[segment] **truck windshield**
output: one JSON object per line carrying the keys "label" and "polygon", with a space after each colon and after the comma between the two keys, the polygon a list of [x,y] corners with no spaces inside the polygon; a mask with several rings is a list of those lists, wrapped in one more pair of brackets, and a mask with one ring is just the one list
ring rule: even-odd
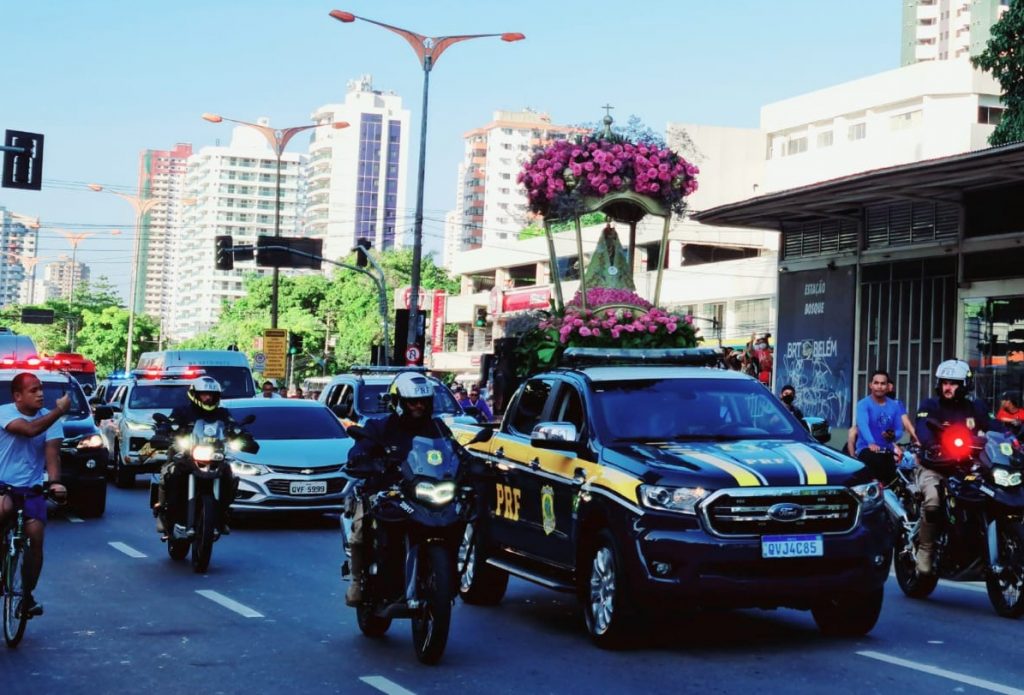
{"label": "truck windshield", "polygon": [[157,384],[140,384],[132,389],[128,401],[128,407],[134,409],[152,409],[167,410],[188,404],[187,396],[188,384],[165,385]]}
{"label": "truck windshield", "polygon": [[[390,412],[387,403],[381,399],[389,385],[385,384],[365,384],[361,386],[359,393],[359,412],[364,415],[383,415]],[[464,412],[455,400],[450,391],[444,385],[436,384],[435,388],[433,410],[433,415],[460,415]]]}
{"label": "truck windshield", "polygon": [[603,422],[600,431],[606,432],[612,441],[731,440],[748,439],[807,439],[807,434],[800,424],[771,393],[758,383],[738,380],[677,378],[621,381],[601,381],[594,384],[595,417]]}

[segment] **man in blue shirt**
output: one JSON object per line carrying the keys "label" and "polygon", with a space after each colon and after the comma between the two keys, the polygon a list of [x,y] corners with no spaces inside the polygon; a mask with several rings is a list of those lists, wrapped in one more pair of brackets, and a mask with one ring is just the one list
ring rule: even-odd
{"label": "man in blue shirt", "polygon": [[895,476],[895,461],[902,456],[902,451],[897,442],[904,432],[903,422],[906,412],[901,402],[887,397],[890,380],[888,373],[882,370],[877,370],[872,373],[869,388],[870,394],[859,401],[856,410],[856,420],[857,432],[855,451],[857,458],[865,464],[876,478],[882,482],[889,482]]}
{"label": "man in blue shirt", "polygon": [[24,498],[25,531],[30,541],[24,560],[22,581],[25,591],[21,611],[29,617],[41,615],[43,610],[32,595],[37,583],[43,561],[43,546],[46,517],[46,503],[41,491],[45,471],[51,492],[58,497],[66,495],[66,489],[60,482],[60,445],[63,438],[63,429],[59,419],[70,410],[71,398],[66,394],[57,399],[55,410],[49,411],[43,407],[44,393],[42,384],[36,376],[28,372],[17,374],[11,382],[12,403],[0,406],[0,483],[13,489],[4,495],[0,495],[0,526],[6,524],[15,513],[14,496]]}
{"label": "man in blue shirt", "polygon": [[480,397],[479,387],[472,385],[467,398],[464,390],[458,394],[459,399],[459,403],[463,408],[472,407],[478,409],[478,419],[482,422],[491,422],[493,419],[493,414],[486,401]]}

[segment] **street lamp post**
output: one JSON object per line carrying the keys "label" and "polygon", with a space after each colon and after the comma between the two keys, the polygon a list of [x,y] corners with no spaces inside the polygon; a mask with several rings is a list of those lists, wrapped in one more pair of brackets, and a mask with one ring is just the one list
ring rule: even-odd
{"label": "street lamp post", "polygon": [[459,42],[477,38],[498,37],[507,42],[515,42],[525,38],[524,34],[515,32],[429,37],[415,32],[339,10],[332,10],[330,16],[344,23],[350,23],[358,19],[384,28],[404,38],[416,53],[423,70],[423,83],[417,189],[413,236],[413,252],[410,285],[408,337],[407,342],[409,346],[417,345],[418,329],[420,270],[422,254],[423,205],[429,85],[429,75],[440,56],[449,46]]}
{"label": "street lamp post", "polygon": [[[131,204],[135,213],[135,231],[130,278],[129,317],[125,366],[125,371],[130,372],[132,368],[134,328],[139,279],[138,277],[139,255],[141,247],[141,231],[144,217],[159,203],[164,201],[160,198],[135,196],[115,191],[107,191],[125,200]],[[103,186],[91,182],[87,187],[94,191],[99,192],[104,190]]]}
{"label": "street lamp post", "polygon": [[[329,124],[312,124],[281,129],[275,129],[267,125],[258,124],[229,118],[211,113],[204,113],[201,118],[212,123],[219,123],[227,121],[255,129],[263,135],[270,145],[275,155],[276,163],[275,210],[274,237],[280,237],[281,197],[281,165],[283,152],[291,139],[297,134],[303,131]],[[278,328],[279,267],[274,266],[272,277],[271,318],[271,328]],[[341,129],[349,126],[349,122],[339,121],[330,124],[333,129]]]}
{"label": "street lamp post", "polygon": [[[69,315],[73,307],[77,264],[77,249],[79,244],[88,237],[93,236],[92,233],[85,232],[76,234],[65,230],[58,229],[57,231],[68,241],[72,248],[72,255],[70,285],[70,289],[68,299]],[[74,353],[76,334],[77,330],[74,326],[74,318],[70,318],[68,326],[68,340],[70,351]]]}

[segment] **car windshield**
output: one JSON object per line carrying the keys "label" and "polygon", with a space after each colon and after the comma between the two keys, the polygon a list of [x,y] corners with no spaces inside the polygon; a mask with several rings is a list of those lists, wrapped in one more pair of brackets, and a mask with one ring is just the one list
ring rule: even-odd
{"label": "car windshield", "polygon": [[345,430],[331,411],[325,407],[281,407],[267,406],[254,408],[236,407],[229,408],[232,417],[239,422],[252,413],[256,420],[244,427],[257,441],[268,440],[328,439],[339,439],[346,438]]}
{"label": "car windshield", "polygon": [[[71,398],[71,409],[68,414],[80,417],[90,414],[90,409],[80,388],[67,383],[43,382],[44,396],[44,408],[53,409],[58,398],[68,392]],[[10,381],[0,382],[0,405],[11,403],[13,399],[10,388]]]}
{"label": "car windshield", "polygon": [[187,396],[188,384],[138,384],[131,390],[128,401],[128,407],[134,409],[154,409],[167,410],[188,404]]}
{"label": "car windshield", "polygon": [[248,398],[256,395],[252,373],[247,367],[214,366],[202,366],[204,373],[214,378],[220,385],[223,390],[223,398]]}
{"label": "car windshield", "polygon": [[[387,402],[380,399],[390,384],[363,384],[359,389],[359,412],[365,415],[387,414],[389,411]],[[456,415],[464,413],[446,387],[440,384],[435,384],[433,415]]]}
{"label": "car windshield", "polygon": [[96,377],[94,372],[89,372],[71,371],[70,374],[76,378],[80,385],[84,386],[88,385],[95,389],[97,385]]}
{"label": "car windshield", "polygon": [[604,421],[600,431],[607,432],[613,441],[728,440],[747,439],[807,439],[806,432],[800,424],[769,391],[756,382],[743,380],[678,378],[595,382],[594,387],[595,417]]}

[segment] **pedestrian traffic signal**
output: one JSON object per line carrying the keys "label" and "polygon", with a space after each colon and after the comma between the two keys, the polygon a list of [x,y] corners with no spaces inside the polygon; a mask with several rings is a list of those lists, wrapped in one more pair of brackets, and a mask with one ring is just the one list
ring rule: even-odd
{"label": "pedestrian traffic signal", "polygon": [[486,327],[487,323],[487,309],[479,306],[476,310],[476,316],[474,324],[477,327]]}
{"label": "pedestrian traffic signal", "polygon": [[302,351],[303,343],[303,339],[301,335],[294,333],[289,333],[289,354],[294,355],[299,353]]}
{"label": "pedestrian traffic signal", "polygon": [[233,242],[231,235],[219,235],[215,237],[215,269],[223,271],[228,271],[233,270],[233,263],[234,261],[232,252]]}
{"label": "pedestrian traffic signal", "polygon": [[356,253],[356,265],[359,267],[366,267],[368,264],[368,251],[372,245],[371,239],[361,238],[357,240],[355,249]]}

